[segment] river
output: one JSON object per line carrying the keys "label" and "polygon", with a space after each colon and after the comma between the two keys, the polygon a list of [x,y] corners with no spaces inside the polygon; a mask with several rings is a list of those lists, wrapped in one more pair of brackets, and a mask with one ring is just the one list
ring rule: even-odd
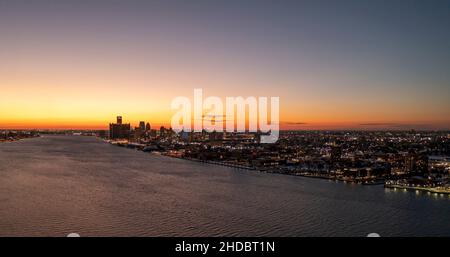
{"label": "river", "polygon": [[74,232],[84,236],[365,236],[370,233],[377,233],[383,236],[450,236],[450,197],[420,193],[396,191],[378,186],[362,186],[324,180],[242,170],[166,157],[111,145],[93,137],[71,136],[45,136],[36,138],[0,144],[0,236],[63,236]]}

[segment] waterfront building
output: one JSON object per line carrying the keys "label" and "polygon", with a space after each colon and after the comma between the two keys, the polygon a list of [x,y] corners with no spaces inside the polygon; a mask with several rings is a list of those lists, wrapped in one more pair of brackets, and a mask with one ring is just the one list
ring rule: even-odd
{"label": "waterfront building", "polygon": [[450,156],[429,156],[428,159],[428,163],[430,172],[443,174],[450,175]]}
{"label": "waterfront building", "polygon": [[117,116],[117,123],[110,123],[110,135],[109,133],[110,139],[129,139],[131,131],[131,127],[129,123],[127,124],[123,124],[122,122],[122,118],[121,116]]}

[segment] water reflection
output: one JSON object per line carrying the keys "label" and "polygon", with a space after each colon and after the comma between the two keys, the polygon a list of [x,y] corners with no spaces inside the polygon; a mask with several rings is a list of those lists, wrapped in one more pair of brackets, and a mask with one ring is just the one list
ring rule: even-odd
{"label": "water reflection", "polygon": [[27,140],[0,145],[0,235],[63,236],[75,232],[85,236],[321,236],[365,236],[375,231],[384,236],[450,236],[450,197],[386,189],[381,186],[360,186],[329,181],[232,169],[224,167],[164,157],[112,146],[94,138],[84,137],[48,136],[42,138]]}

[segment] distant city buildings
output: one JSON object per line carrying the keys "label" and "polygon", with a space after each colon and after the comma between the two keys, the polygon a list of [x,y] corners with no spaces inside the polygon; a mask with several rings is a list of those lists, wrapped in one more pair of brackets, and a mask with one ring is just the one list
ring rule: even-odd
{"label": "distant city buildings", "polygon": [[[108,138],[111,140],[124,140],[136,143],[145,142],[151,139],[151,138],[155,138],[161,134],[165,134],[166,129],[163,127],[157,131],[152,129],[150,123],[144,121],[140,121],[137,127],[132,128],[131,124],[129,123],[124,124],[123,121],[122,116],[117,116],[117,123],[109,123],[109,136],[102,134],[102,138]],[[172,132],[171,129],[166,131]]]}
{"label": "distant city buildings", "polygon": [[0,130],[0,143],[3,142],[7,142],[14,141],[27,138],[39,137],[39,133],[36,131],[19,131],[13,130],[15,131],[4,130]]}
{"label": "distant city buildings", "polygon": [[140,121],[139,126],[139,130],[144,131],[146,130],[146,126],[144,121]]}
{"label": "distant city buildings", "polygon": [[362,184],[376,184],[390,181],[389,185],[401,186],[418,185],[429,187],[447,185],[450,176],[450,140],[448,132],[384,131],[281,131],[279,140],[273,144],[259,144],[261,133],[214,132],[184,132],[176,133],[170,128],[151,129],[150,124],[142,121],[131,132],[129,124],[121,124],[121,116],[116,124],[110,124],[110,139],[128,139],[125,143],[119,141],[119,145],[136,148],[146,151],[157,151],[165,155],[235,167],[259,170],[269,172],[330,179]]}
{"label": "distant city buildings", "polygon": [[131,131],[131,127],[129,123],[127,124],[123,124],[122,122],[122,118],[121,116],[117,116],[117,123],[110,123],[109,128],[109,135],[110,139],[129,139]]}

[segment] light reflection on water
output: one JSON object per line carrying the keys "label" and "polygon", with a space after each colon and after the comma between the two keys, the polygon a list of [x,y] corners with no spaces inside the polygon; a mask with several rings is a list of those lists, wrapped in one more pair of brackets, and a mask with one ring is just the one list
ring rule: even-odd
{"label": "light reflection on water", "polygon": [[361,186],[328,181],[234,169],[159,156],[109,145],[95,138],[62,136],[48,136],[0,145],[0,235],[63,236],[73,232],[86,236],[365,236],[370,233],[377,233],[383,236],[450,236],[450,198],[420,193],[397,191],[377,186]]}

